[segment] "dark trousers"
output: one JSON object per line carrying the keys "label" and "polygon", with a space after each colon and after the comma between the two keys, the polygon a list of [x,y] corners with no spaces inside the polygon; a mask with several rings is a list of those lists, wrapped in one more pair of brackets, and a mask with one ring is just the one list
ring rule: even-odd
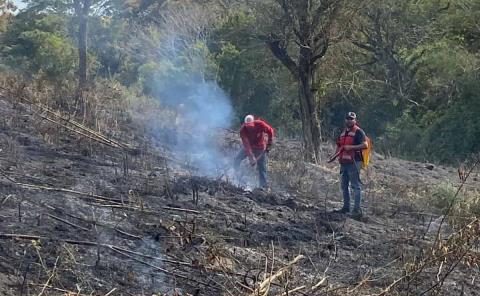
{"label": "dark trousers", "polygon": [[[267,168],[266,170],[267,162],[267,153],[263,150],[252,149],[253,155],[254,153],[255,158],[259,158],[257,160],[257,166],[259,177],[259,186],[263,188],[267,188]],[[237,154],[234,160],[234,163],[235,169],[238,169],[242,160],[246,158],[247,156],[244,149],[242,148]]]}
{"label": "dark trousers", "polygon": [[354,210],[360,210],[361,206],[361,184],[359,175],[359,171],[361,166],[361,161],[356,161],[355,163],[341,164],[341,188],[342,186],[344,205],[342,206],[346,209],[350,209],[350,195],[349,184],[353,188],[354,194]]}

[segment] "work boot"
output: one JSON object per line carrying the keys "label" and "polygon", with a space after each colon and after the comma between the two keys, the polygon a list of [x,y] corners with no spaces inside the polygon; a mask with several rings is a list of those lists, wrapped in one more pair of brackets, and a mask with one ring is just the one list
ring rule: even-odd
{"label": "work boot", "polygon": [[340,213],[342,214],[349,213],[350,211],[350,209],[345,207],[340,208],[342,209],[336,210],[335,211],[336,213]]}
{"label": "work boot", "polygon": [[270,187],[266,186],[264,187],[260,187],[260,190],[264,191],[262,192],[270,193],[271,191]]}
{"label": "work boot", "polygon": [[352,217],[355,218],[362,218],[363,215],[361,209],[354,209],[352,212]]}

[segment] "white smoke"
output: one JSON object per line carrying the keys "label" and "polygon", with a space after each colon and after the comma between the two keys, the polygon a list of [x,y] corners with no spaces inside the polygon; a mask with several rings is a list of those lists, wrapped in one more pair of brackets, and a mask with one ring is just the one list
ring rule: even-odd
{"label": "white smoke", "polygon": [[[171,109],[176,115],[174,122],[163,123],[168,129],[156,129],[159,133],[166,132],[170,133],[174,130],[174,140],[169,143],[176,156],[183,159],[193,167],[199,168],[196,174],[213,176],[218,174],[219,168],[225,168],[225,162],[232,159],[232,155],[226,156],[221,147],[222,140],[219,132],[230,127],[232,123],[233,108],[228,97],[215,81],[216,71],[218,71],[207,46],[209,33],[213,27],[214,20],[211,13],[199,5],[182,5],[171,6],[164,16],[164,22],[155,52],[156,57],[148,86],[149,90],[159,101],[162,107]],[[166,138],[159,134],[158,139]]]}
{"label": "white smoke", "polygon": [[193,85],[192,93],[190,101],[179,106],[179,113],[180,119],[177,136],[178,142],[174,148],[175,152],[179,153],[196,168],[197,166],[199,174],[212,176],[217,175],[220,167],[222,167],[226,159],[226,155],[222,150],[222,145],[221,130],[230,127],[232,115],[232,108],[227,97],[221,89],[217,86],[214,81],[198,83]]}

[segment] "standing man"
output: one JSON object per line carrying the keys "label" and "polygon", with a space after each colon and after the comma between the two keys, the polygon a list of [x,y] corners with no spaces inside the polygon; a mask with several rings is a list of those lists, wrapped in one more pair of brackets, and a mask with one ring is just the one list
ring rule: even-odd
{"label": "standing man", "polygon": [[362,163],[362,155],[361,150],[367,148],[368,146],[365,133],[357,124],[356,120],[357,116],[354,112],[347,112],[345,120],[345,125],[346,127],[337,139],[337,145],[336,156],[338,152],[338,157],[340,165],[341,182],[341,186],[343,193],[343,207],[337,212],[344,213],[350,213],[350,195],[349,184],[354,189],[354,206],[352,214],[358,217],[362,215],[361,208],[361,186],[359,174]]}
{"label": "standing man", "polygon": [[259,186],[264,189],[268,189],[267,180],[267,170],[266,166],[267,162],[267,154],[273,143],[274,137],[274,131],[272,127],[264,121],[259,119],[255,120],[253,115],[247,115],[245,118],[240,130],[240,135],[243,145],[243,149],[240,150],[236,156],[234,164],[236,169],[237,169],[244,158],[248,157],[251,167],[257,165],[259,176]]}

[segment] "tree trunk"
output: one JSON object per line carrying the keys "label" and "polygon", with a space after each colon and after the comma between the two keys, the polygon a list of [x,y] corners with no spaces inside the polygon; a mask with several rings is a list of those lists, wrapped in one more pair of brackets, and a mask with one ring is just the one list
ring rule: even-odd
{"label": "tree trunk", "polygon": [[87,78],[87,39],[86,41],[87,35],[87,22],[83,16],[80,17],[79,36],[79,44],[78,48],[79,58],[79,88],[83,90],[86,84]]}
{"label": "tree trunk", "polygon": [[279,41],[271,41],[266,43],[276,58],[277,58],[287,67],[298,82],[299,92],[300,111],[302,122],[303,141],[305,152],[305,159],[315,163],[319,163],[321,137],[321,133],[316,101],[316,90],[314,89],[315,75],[318,67],[314,62],[318,57],[313,56],[313,52],[310,48],[304,47],[300,49],[298,65],[291,59],[286,50],[279,45]]}
{"label": "tree trunk", "polygon": [[310,64],[312,54],[311,50],[305,48],[300,49],[299,68],[299,97],[301,109],[302,127],[304,135],[303,140],[304,140],[305,156],[306,160],[316,163],[320,162],[320,152],[321,132],[316,100],[316,91],[314,88],[314,81],[316,66]]}
{"label": "tree trunk", "polygon": [[91,3],[91,0],[75,0],[75,8],[77,16],[79,21],[78,42],[79,64],[79,70],[78,74],[79,82],[79,94],[83,91],[86,85],[87,81],[87,36],[88,16]]}
{"label": "tree trunk", "polygon": [[[320,1],[302,0],[277,0],[279,7],[283,12],[281,23],[287,21],[291,31],[285,30],[280,32],[281,36],[272,33],[266,38],[269,48],[273,54],[291,73],[298,83],[300,108],[302,121],[303,141],[305,152],[305,159],[316,163],[320,162],[320,154],[321,132],[316,98],[317,94],[315,87],[317,81],[316,76],[319,66],[319,60],[326,54],[330,40],[330,31],[334,29],[334,21],[343,2],[338,0],[324,0]],[[290,40],[295,43],[298,50],[295,54],[299,59],[294,60],[288,51]]]}
{"label": "tree trunk", "polygon": [[303,139],[304,140],[305,156],[306,160],[316,163],[320,162],[320,152],[321,132],[318,117],[318,112],[316,111],[315,96],[310,89],[312,88],[311,82],[307,81],[301,81],[299,87],[299,96],[301,109],[302,123],[302,127],[304,136]]}

